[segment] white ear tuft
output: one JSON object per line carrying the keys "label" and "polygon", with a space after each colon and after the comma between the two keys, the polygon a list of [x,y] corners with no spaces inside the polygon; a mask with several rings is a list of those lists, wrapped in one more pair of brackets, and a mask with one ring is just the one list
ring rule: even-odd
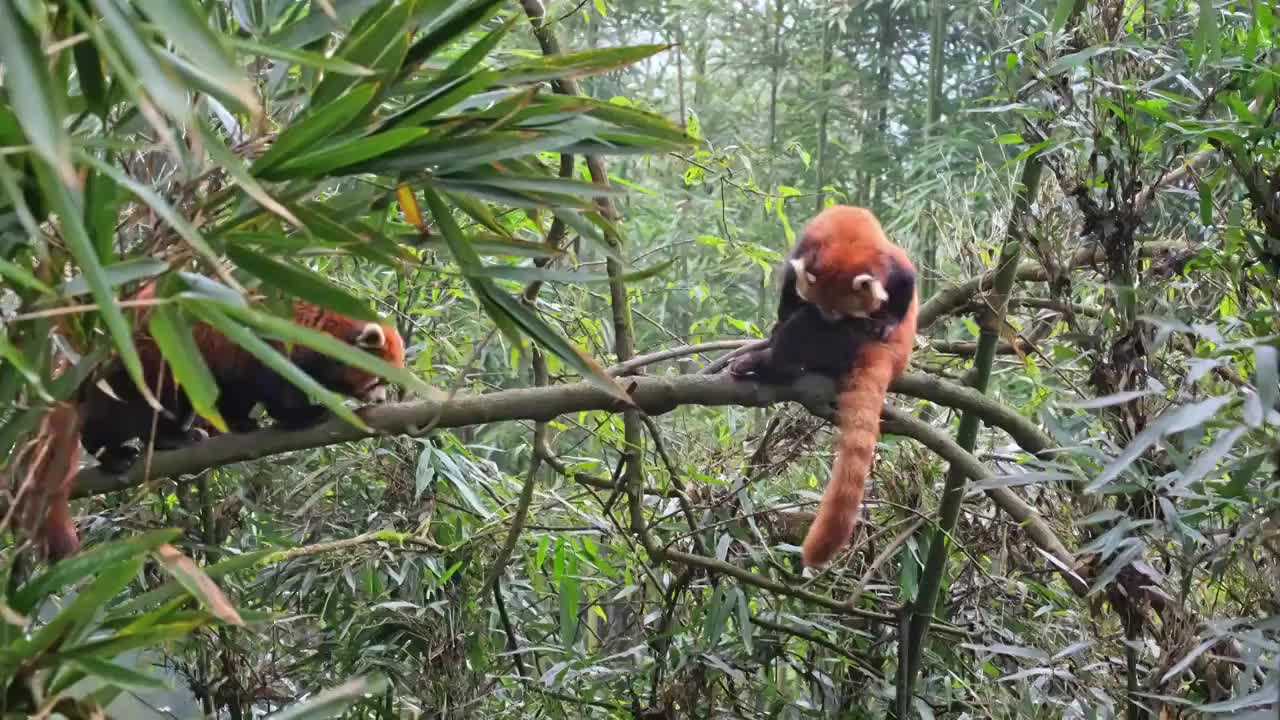
{"label": "white ear tuft", "polygon": [[884,302],[888,300],[888,294],[881,283],[870,274],[861,274],[852,279],[852,286],[855,291],[860,291],[869,288],[877,302]]}
{"label": "white ear tuft", "polygon": [[795,272],[799,275],[810,275],[805,270],[805,260],[798,258],[791,258],[789,261]]}
{"label": "white ear tuft", "polygon": [[355,342],[356,346],[366,349],[381,349],[385,344],[386,340],[384,330],[379,324],[373,323],[369,323],[362,329]]}

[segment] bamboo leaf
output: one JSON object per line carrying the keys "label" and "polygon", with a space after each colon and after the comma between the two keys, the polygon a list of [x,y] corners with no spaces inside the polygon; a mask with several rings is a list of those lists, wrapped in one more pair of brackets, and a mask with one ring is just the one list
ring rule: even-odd
{"label": "bamboo leaf", "polygon": [[222,139],[203,122],[198,122],[197,126],[204,140],[206,150],[218,166],[224,168],[247,194],[260,205],[292,225],[299,227],[303,224],[283,205],[278,201],[260,184],[242,159],[225,146]]}
{"label": "bamboo leaf", "polygon": [[244,73],[235,65],[231,56],[218,35],[209,28],[208,21],[203,12],[189,0],[134,0],[153,22],[162,29],[171,42],[229,96],[251,114],[256,115],[262,111],[254,85]]}
{"label": "bamboo leaf", "polygon": [[280,164],[270,172],[271,179],[285,179],[322,176],[326,174],[342,174],[343,168],[391,154],[400,148],[428,135],[430,131],[423,128],[394,128],[369,136],[343,139],[333,142]]}
{"label": "bamboo leaf", "polygon": [[157,54],[140,33],[141,26],[136,17],[122,9],[116,0],[89,0],[101,18],[101,22],[109,32],[111,42],[118,47],[138,79],[140,87],[173,119],[186,126],[191,118],[191,109],[186,90],[178,80],[176,71],[166,59]]}
{"label": "bamboo leaf", "polygon": [[307,269],[290,263],[282,262],[254,252],[242,246],[228,245],[227,254],[239,267],[265,282],[284,291],[288,294],[351,317],[373,322],[381,320],[367,304],[351,295],[345,290]]}
{"label": "bamboo leaf", "polygon": [[476,273],[484,268],[478,255],[466,241],[443,200],[435,191],[428,189],[423,192],[436,224],[468,281],[480,300],[483,308],[515,344],[524,343],[519,336],[510,337],[513,328],[517,328],[580,374],[589,382],[628,406],[633,404],[628,395],[600,365],[558,334],[536,316],[530,308],[495,286],[491,280]]}
{"label": "bamboo leaf", "polygon": [[[404,42],[410,29],[408,25],[411,3],[387,3],[379,16],[366,15],[343,41],[333,55],[353,64],[375,67],[387,52],[393,52],[398,42]],[[334,74],[325,77],[312,94],[311,101],[313,105],[323,106],[335,100],[353,86],[357,81],[349,76]]]}
{"label": "bamboo leaf", "polygon": [[172,690],[171,686],[161,678],[143,673],[103,659],[88,656],[74,659],[68,661],[71,667],[75,668],[85,675],[95,677],[105,682],[120,688],[130,688],[148,690]]}
{"label": "bamboo leaf", "polygon": [[512,67],[503,72],[504,81],[510,83],[520,83],[537,82],[566,77],[578,78],[613,71],[644,60],[670,48],[669,44],[650,44],[620,47],[600,48],[564,54],[547,56]]}
{"label": "bamboo leaf", "polygon": [[6,0],[0,4],[0,64],[5,67],[4,79],[6,95],[25,134],[38,154],[54,169],[61,183],[73,187],[76,182],[75,172],[71,162],[70,139],[63,125],[66,109],[65,97],[56,87],[37,38],[14,2]]}
{"label": "bamboo leaf", "polygon": [[[102,268],[108,287],[113,288],[138,280],[157,276],[167,271],[170,267],[165,262],[149,257],[131,259],[111,265]],[[60,289],[60,295],[64,298],[71,298],[91,292],[88,282],[83,273],[68,280]]]}
{"label": "bamboo leaf", "polygon": [[197,413],[209,420],[221,433],[229,431],[217,408],[219,387],[194,339],[192,329],[178,308],[171,305],[157,305],[149,313],[149,331],[173,373],[176,383],[181,387]]}
{"label": "bamboo leaf", "polygon": [[130,377],[138,387],[142,396],[154,408],[159,410],[160,406],[147,386],[142,369],[141,361],[133,342],[130,324],[116,303],[105,270],[101,265],[83,222],[83,211],[67,187],[42,170],[41,163],[35,163],[46,197],[61,219],[61,227],[65,245],[78,264],[90,289],[100,317],[108,330]]}
{"label": "bamboo leaf", "polygon": [[386,680],[381,676],[372,676],[351,679],[341,685],[319,693],[305,702],[270,716],[271,720],[317,720],[339,716],[348,708],[367,697],[382,694],[387,685]]}
{"label": "bamboo leaf", "polygon": [[369,103],[376,91],[374,85],[362,84],[351,88],[346,94],[317,109],[313,102],[311,111],[293,123],[278,136],[271,148],[256,160],[251,169],[255,175],[262,176],[273,167],[292,158],[300,151],[309,149],[350,123],[361,109]]}
{"label": "bamboo leaf", "polygon": [[215,582],[188,557],[169,544],[163,544],[156,549],[155,554],[159,557],[162,566],[191,596],[195,598],[218,619],[225,623],[242,627],[244,623],[238,612]]}
{"label": "bamboo leaf", "polygon": [[[427,27],[421,38],[410,47],[404,59],[404,72],[408,72],[433,56],[443,47],[461,37],[470,29],[494,15],[503,0],[469,0],[443,12],[439,12],[433,24]],[[479,42],[478,47],[492,47],[501,37],[510,23]],[[479,59],[474,62],[469,59],[458,64],[475,64]],[[491,36],[502,31],[496,38]]]}
{"label": "bamboo leaf", "polygon": [[1166,435],[1181,432],[1206,422],[1222,407],[1231,400],[1231,396],[1219,396],[1180,407],[1166,412],[1147,425],[1111,463],[1107,465],[1095,480],[1086,487],[1085,492],[1096,492],[1114,480],[1146,451]]}
{"label": "bamboo leaf", "polygon": [[217,265],[222,260],[195,227],[179,214],[160,196],[150,188],[139,183],[118,168],[86,153],[77,153],[78,157],[112,179],[142,201],[167,223],[195,250],[212,264]]}
{"label": "bamboo leaf", "polygon": [[276,45],[255,42],[245,38],[230,38],[231,46],[245,54],[271,58],[334,73],[356,77],[366,77],[377,74],[372,69],[340,58],[330,57],[318,53]]}

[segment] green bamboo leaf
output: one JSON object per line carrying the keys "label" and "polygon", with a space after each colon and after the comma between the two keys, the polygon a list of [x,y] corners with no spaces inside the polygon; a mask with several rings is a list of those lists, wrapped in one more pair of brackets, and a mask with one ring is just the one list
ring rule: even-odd
{"label": "green bamboo leaf", "polygon": [[347,168],[347,172],[353,174],[365,172],[378,173],[416,172],[435,165],[440,173],[453,173],[479,165],[545,152],[557,151],[582,139],[582,137],[560,133],[529,131],[501,131],[468,137],[432,138],[409,145],[392,156],[386,156]]}
{"label": "green bamboo leaf", "polygon": [[[132,650],[143,648],[152,648],[189,637],[193,631],[210,624],[212,618],[207,615],[198,619],[155,625],[136,631],[121,632],[107,638],[94,640],[76,645],[61,648],[58,654],[59,658],[69,660],[87,657],[115,657]],[[59,678],[59,686],[63,682]]]}
{"label": "green bamboo leaf", "polygon": [[181,531],[176,529],[161,529],[138,534],[125,539],[91,547],[50,567],[23,586],[13,597],[9,604],[17,612],[27,614],[32,612],[36,603],[48,596],[64,590],[90,576],[102,568],[144,555],[164,543],[173,541],[181,535]]}
{"label": "green bamboo leaf", "polygon": [[[145,609],[184,595],[185,589],[174,580],[130,599],[112,609],[106,616],[106,621],[127,618],[132,619]],[[250,568],[276,551],[267,549],[229,557],[203,569],[205,574],[212,579],[217,579],[239,571]]]}
{"label": "green bamboo leaf", "polygon": [[449,195],[450,200],[460,209],[474,220],[503,238],[513,242],[517,242],[509,229],[500,222],[494,214],[490,206],[476,198],[464,195],[458,196]]}
{"label": "green bamboo leaf", "polygon": [[0,332],[0,359],[7,361],[12,368],[24,378],[26,382],[43,402],[51,404],[55,402],[53,398],[45,388],[39,371],[28,363],[27,358],[20,350],[9,341],[7,334]]}
{"label": "green bamboo leaf", "polygon": [[328,174],[341,175],[347,167],[387,155],[410,143],[425,137],[430,131],[426,129],[406,127],[390,129],[371,136],[351,138],[335,141],[282,163],[270,171],[270,179],[290,179],[304,177],[316,177]]}
{"label": "green bamboo leaf", "polygon": [[433,179],[438,182],[449,182],[466,184],[485,185],[511,190],[575,198],[586,201],[592,201],[598,198],[624,195],[626,191],[620,188],[602,186],[584,181],[545,175],[541,176],[519,176],[494,172],[490,173],[469,172],[446,175]]}
{"label": "green bamboo leaf", "polygon": [[390,127],[410,127],[423,125],[445,111],[450,109],[492,84],[498,78],[498,73],[484,70],[445,81],[406,108],[389,119],[385,126]]}
{"label": "green bamboo leaf", "polygon": [[241,246],[228,245],[227,250],[228,257],[240,267],[272,286],[283,290],[288,294],[351,317],[373,322],[380,321],[378,315],[371,310],[366,303],[350,295],[347,291],[305,268],[261,255]]}
{"label": "green bamboo leaf", "polygon": [[147,690],[171,690],[171,685],[159,677],[142,673],[138,671],[109,661],[93,657],[82,657],[68,661],[70,665],[85,675],[95,677],[107,683],[120,688],[131,688]]}
{"label": "green bamboo leaf", "polygon": [[343,0],[345,1],[332,3],[335,17],[333,20],[325,12],[311,12],[295,22],[285,25],[277,30],[265,40],[267,45],[289,48],[297,48],[308,45],[328,35],[336,29],[346,27],[348,23],[360,17],[385,0]]}
{"label": "green bamboo leaf", "polygon": [[[520,15],[512,13],[501,25],[492,30],[451,63],[435,77],[439,79],[460,77],[469,73],[480,65],[493,51],[520,18]],[[502,3],[493,1],[483,17],[490,17]]]}
{"label": "green bamboo leaf", "polygon": [[[72,49],[73,57],[79,86],[88,110],[104,121],[110,109],[107,86],[103,71],[102,60],[97,46],[92,42],[78,42]],[[80,17],[74,17],[73,26],[77,33],[85,31]]]}
{"label": "green bamboo leaf", "polygon": [[225,146],[222,139],[203,122],[198,122],[197,126],[204,140],[205,148],[217,165],[227,170],[241,188],[260,205],[292,225],[301,227],[301,222],[283,205],[278,201],[258,182],[242,159]]}
{"label": "green bamboo leaf", "polygon": [[373,69],[338,58],[328,57],[319,53],[280,46],[260,43],[244,38],[229,38],[233,48],[248,55],[267,57],[321,70],[356,77],[367,77],[376,74]]}
{"label": "green bamboo leaf", "polygon": [[381,676],[356,677],[338,686],[317,694],[309,700],[281,711],[270,716],[271,720],[317,720],[339,716],[354,704],[363,700],[367,697],[381,695],[387,686],[387,681]]}
{"label": "green bamboo leaf", "polygon": [[109,41],[117,47],[137,76],[141,88],[162,109],[173,119],[184,125],[191,119],[191,108],[185,89],[178,80],[177,72],[166,59],[157,54],[140,32],[141,25],[134,16],[121,8],[115,0],[89,0],[101,18],[102,25],[109,31]]}
{"label": "green bamboo leaf", "polygon": [[6,95],[25,134],[38,154],[53,168],[63,184],[73,186],[78,182],[71,162],[70,139],[63,124],[66,111],[66,99],[54,83],[38,39],[14,2],[6,0],[0,3],[0,64],[5,67],[4,79]]}
{"label": "green bamboo leaf", "polygon": [[1223,395],[1188,404],[1165,412],[1145,427],[1125,448],[1085,489],[1086,493],[1096,492],[1117,478],[1145,452],[1166,435],[1178,433],[1200,425],[1210,419],[1233,398],[1229,395]]}
{"label": "green bamboo leaf", "polygon": [[360,110],[370,102],[376,91],[374,85],[362,84],[352,88],[344,95],[318,109],[314,103],[310,112],[294,122],[280,134],[269,150],[257,159],[252,166],[252,172],[260,177],[274,166],[294,157],[297,152],[313,148],[316,143],[326,139],[343,127],[347,126]]}
{"label": "green bamboo leaf", "polygon": [[0,651],[0,664],[8,665],[16,661],[31,660],[54,647],[56,643],[75,640],[106,604],[122,590],[141,570],[145,558],[139,555],[95,568],[97,577],[68,603],[45,625],[33,633],[29,639],[14,643]]}
{"label": "green bamboo leaf", "polygon": [[31,271],[4,258],[0,258],[0,276],[17,286],[21,286],[38,293],[48,295],[55,291],[37,278]]}
{"label": "green bamboo leaf", "polygon": [[105,262],[111,258],[115,249],[116,231],[120,202],[117,183],[110,177],[99,172],[90,172],[88,176],[85,189],[85,222],[92,238],[99,257]]}
{"label": "green bamboo leaf", "polygon": [[[412,3],[388,3],[379,17],[366,16],[340,44],[333,55],[353,64],[377,67],[385,56],[396,51],[397,47],[407,41],[409,15]],[[312,106],[322,106],[337,99],[358,81],[348,76],[335,74],[326,76],[312,93],[311,102]]]}
{"label": "green bamboo leaf", "polygon": [[220,37],[211,30],[204,12],[189,0],[133,0],[160,29],[174,45],[228,95],[236,100],[241,107],[255,115],[262,111],[253,83],[235,64],[231,55],[221,41]]}
{"label": "green bamboo leaf", "polygon": [[227,305],[217,309],[210,303],[194,303],[183,303],[192,313],[263,363],[268,368],[318,401],[328,410],[349,423],[365,431],[369,430],[368,426],[350,409],[345,406],[343,397],[325,388],[309,375],[296,366],[292,361],[253,333],[221,312],[233,308]]}
{"label": "green bamboo leaf", "polygon": [[[502,0],[468,0],[442,12],[436,12],[433,22],[408,51],[404,59],[404,73],[408,73],[433,56],[442,48],[465,35],[470,29],[496,14],[498,7],[503,4]],[[508,22],[495,39],[492,33],[481,41],[477,46],[490,48],[500,40],[510,23]],[[466,61],[473,65],[489,53],[487,48],[479,58],[470,58]]]}
{"label": "green bamboo leaf", "polygon": [[481,302],[482,307],[515,344],[523,344],[522,338],[512,334],[513,326],[536,342],[583,376],[587,381],[627,405],[633,404],[628,395],[599,364],[553,330],[528,307],[494,285],[492,280],[476,274],[483,266],[476,251],[466,241],[443,200],[435,191],[426,188],[424,195],[436,224],[449,246],[457,263]]}
{"label": "green bamboo leaf", "polygon": [[208,420],[221,432],[228,432],[226,424],[217,409],[218,385],[194,339],[191,327],[179,309],[171,305],[156,305],[149,314],[149,327],[150,333],[173,373],[177,384],[182,388],[197,413]]}
{"label": "green bamboo leaf", "polygon": [[562,538],[557,546],[555,560],[556,578],[560,603],[559,624],[561,642],[566,651],[570,651],[576,640],[578,625],[578,610],[580,603],[580,580],[578,576],[579,557],[568,541]]}
{"label": "green bamboo leaf", "polygon": [[297,204],[290,207],[304,223],[306,232],[317,239],[392,267],[398,267],[401,262],[417,262],[417,257],[384,235],[358,224],[354,230],[336,218],[333,210],[319,204]]}
{"label": "green bamboo leaf", "polygon": [[61,230],[66,247],[78,264],[91,290],[99,315],[109,332],[131,379],[136,383],[142,396],[157,411],[161,407],[148,388],[143,374],[141,360],[133,343],[131,326],[116,302],[105,271],[101,265],[83,222],[83,211],[66,186],[56,180],[45,171],[42,163],[36,163],[37,171],[45,196],[61,219]]}
{"label": "green bamboo leaf", "polygon": [[[167,263],[153,258],[143,257],[119,262],[102,268],[108,287],[113,288],[135,281],[156,276],[167,271],[169,267]],[[58,290],[62,298],[71,298],[92,292],[84,273],[73,277]]]}
{"label": "green bamboo leaf", "polygon": [[375,355],[348,344],[325,332],[300,326],[290,321],[261,312],[245,306],[220,305],[216,309],[238,321],[280,340],[304,346],[334,358],[345,364],[381,377],[418,392],[431,393],[433,389],[407,369],[394,367]]}
{"label": "green bamboo leaf", "polygon": [[578,78],[613,71],[644,60],[670,48],[670,44],[648,44],[641,45],[591,49],[577,52],[546,56],[511,67],[503,72],[503,80],[511,84],[537,82],[567,77]]}
{"label": "green bamboo leaf", "polygon": [[214,251],[196,228],[180,215],[159,195],[150,188],[139,183],[118,168],[86,153],[78,152],[77,157],[107,175],[119,185],[123,187],[149,207],[168,224],[196,251],[212,264],[216,265],[221,262],[220,256]]}
{"label": "green bamboo leaf", "polygon": [[[540,258],[551,257],[562,257],[566,254],[564,250],[553,248],[541,243],[505,239],[499,236],[466,236],[466,241],[476,252],[480,256],[502,256]],[[434,236],[425,240],[415,240],[414,244],[423,247],[432,248],[441,247],[447,251],[448,243],[441,237]]]}
{"label": "green bamboo leaf", "polygon": [[[487,266],[475,272],[480,276],[527,282],[535,281],[578,284],[607,284],[611,279],[605,274],[552,269],[548,268],[501,266]],[[645,279],[661,273],[673,264],[675,260],[669,260],[649,268],[622,275],[621,280],[632,281]]]}

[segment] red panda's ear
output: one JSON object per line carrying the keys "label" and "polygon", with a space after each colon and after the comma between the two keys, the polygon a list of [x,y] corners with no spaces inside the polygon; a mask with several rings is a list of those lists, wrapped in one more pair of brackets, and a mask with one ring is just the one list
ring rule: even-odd
{"label": "red panda's ear", "polygon": [[386,343],[386,337],[383,329],[378,323],[368,323],[361,331],[357,337],[355,342],[356,346],[365,349],[380,349],[384,347]]}

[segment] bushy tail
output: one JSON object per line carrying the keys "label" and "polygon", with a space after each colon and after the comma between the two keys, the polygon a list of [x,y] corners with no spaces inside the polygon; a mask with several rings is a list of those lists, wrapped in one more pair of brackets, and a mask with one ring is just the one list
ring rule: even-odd
{"label": "bushy tail", "polygon": [[879,434],[881,412],[889,386],[895,375],[896,356],[885,346],[878,342],[865,345],[846,385],[838,397],[837,423],[838,427],[831,478],[803,544],[802,558],[805,566],[814,567],[826,564],[837,551],[850,541],[862,501]]}
{"label": "bushy tail", "polygon": [[82,418],[79,406],[70,402],[61,402],[50,409],[43,419],[38,433],[27,447],[18,465],[23,484],[20,517],[24,532],[38,544],[43,544],[49,560],[53,562],[79,552],[80,542],[70,512],[69,502],[74,478],[79,468],[79,453]]}

